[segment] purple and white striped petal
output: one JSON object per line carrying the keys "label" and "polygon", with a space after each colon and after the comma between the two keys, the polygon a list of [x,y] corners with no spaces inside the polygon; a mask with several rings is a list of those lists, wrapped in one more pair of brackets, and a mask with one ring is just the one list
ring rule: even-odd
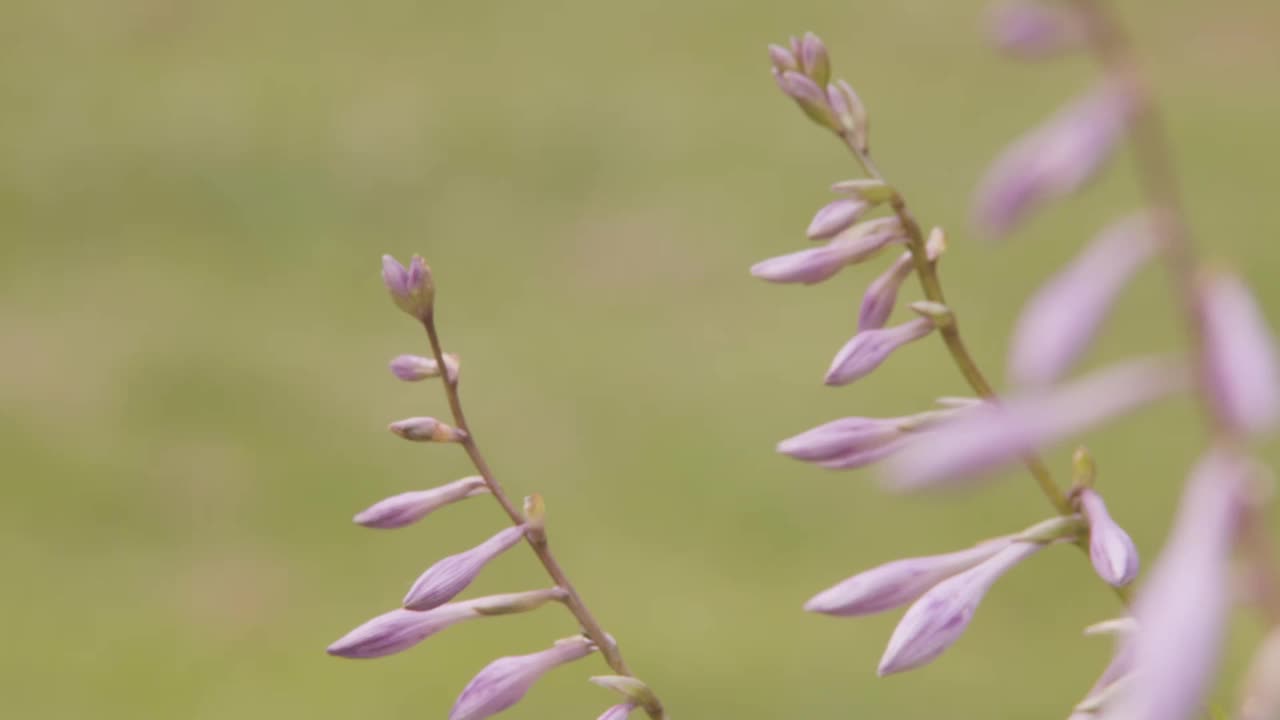
{"label": "purple and white striped petal", "polygon": [[1029,557],[1045,546],[1038,543],[1015,542],[1006,546],[995,555],[975,567],[942,581],[923,594],[907,611],[893,633],[878,669],[878,675],[883,676],[920,667],[937,658],[963,634],[985,594],[996,580],[1015,565]]}
{"label": "purple and white striped petal", "polygon": [[1097,574],[1110,585],[1119,587],[1131,583],[1137,576],[1140,566],[1138,551],[1130,536],[1112,519],[1100,495],[1091,488],[1083,488],[1079,494],[1080,510],[1090,526],[1089,551],[1091,560]]}
{"label": "purple and white striped petal", "polygon": [[1100,717],[1110,720],[1189,720],[1200,715],[1202,704],[1217,669],[1231,603],[1230,559],[1242,515],[1247,506],[1251,468],[1249,461],[1228,449],[1214,448],[1192,469],[1171,534],[1145,583],[1135,599],[1134,614],[1139,626],[1131,639],[1135,674],[1131,685]]}
{"label": "purple and white striped petal", "polygon": [[886,360],[891,353],[901,346],[924,337],[934,330],[934,322],[926,318],[918,318],[893,327],[860,331],[838,351],[824,379],[825,384],[832,386],[845,385],[870,373]]}
{"label": "purple and white striped petal", "polygon": [[978,225],[994,237],[1004,236],[1030,212],[1045,202],[1074,192],[1093,176],[1110,156],[1138,105],[1128,86],[1117,80],[1107,82],[1069,105],[1041,126],[1016,141],[995,160],[979,187],[976,204],[976,220]]}
{"label": "purple and white striped petal", "polygon": [[1046,385],[1059,380],[1088,348],[1117,296],[1131,278],[1157,251],[1157,240],[1147,216],[1141,215],[1120,221],[1102,232],[1075,260],[1040,289],[1025,306],[1015,330],[1009,359],[1010,373],[1015,382],[1026,385]]}
{"label": "purple and white striped petal", "polygon": [[506,528],[474,548],[440,560],[425,571],[415,582],[403,600],[404,607],[411,610],[429,610],[447,602],[460,593],[471,584],[486,564],[518,543],[524,537],[525,527],[521,525]]}
{"label": "purple and white striped petal", "polygon": [[804,605],[806,611],[844,617],[871,614],[899,607],[914,601],[940,582],[990,559],[1007,547],[1010,541],[1002,539],[992,541],[961,551],[945,554],[910,558],[893,561],[860,573],[816,595]]}
{"label": "purple and white striped petal", "polygon": [[1198,289],[1202,318],[1204,358],[1202,364],[1215,409],[1220,420],[1233,430],[1250,433],[1263,433],[1273,430],[1280,416],[1280,369],[1274,337],[1258,305],[1244,282],[1233,274],[1220,273],[1203,277]]}
{"label": "purple and white striped petal", "polygon": [[1061,440],[1114,417],[1129,412],[1170,394],[1185,385],[1185,374],[1179,367],[1162,360],[1147,359],[1131,361],[1099,371],[1071,384],[1051,390],[1036,390],[998,404],[986,404],[921,435],[888,463],[887,487],[900,490],[914,490],[963,481],[1003,465],[1039,448]]}
{"label": "purple and white striped petal", "polygon": [[403,493],[383,499],[354,516],[354,522],[365,527],[384,529],[400,528],[415,523],[441,507],[488,491],[483,478],[476,476],[470,476],[437,488]]}
{"label": "purple and white striped petal", "polygon": [[559,641],[552,648],[528,655],[504,657],[494,661],[480,671],[462,691],[449,716],[449,720],[483,720],[511,707],[521,700],[532,686],[541,676],[560,665],[580,659],[596,649],[586,638],[574,637]]}

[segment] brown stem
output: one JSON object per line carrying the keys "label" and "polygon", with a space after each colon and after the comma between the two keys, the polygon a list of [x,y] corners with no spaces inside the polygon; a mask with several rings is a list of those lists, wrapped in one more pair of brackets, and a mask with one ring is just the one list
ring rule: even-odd
{"label": "brown stem", "polygon": [[[455,426],[464,433],[460,442],[475,468],[496,500],[514,525],[525,524],[525,516],[511,501],[480,450],[473,433],[467,422],[461,401],[456,375],[448,372],[443,350],[435,324],[434,311],[430,311],[422,320],[437,366],[442,369],[441,378]],[[599,649],[610,668],[617,674],[634,677],[618,648],[591,612],[550,549],[545,532],[526,533],[526,540],[552,580],[567,593],[565,605],[577,620],[583,632]],[[652,720],[664,720],[667,716],[659,700],[654,707],[644,708]]]}

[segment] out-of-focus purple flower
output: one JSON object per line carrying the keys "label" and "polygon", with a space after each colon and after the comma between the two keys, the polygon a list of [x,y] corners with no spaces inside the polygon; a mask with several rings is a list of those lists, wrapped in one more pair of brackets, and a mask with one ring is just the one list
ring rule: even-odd
{"label": "out-of-focus purple flower", "polygon": [[816,595],[804,605],[806,611],[838,616],[855,616],[875,613],[899,607],[914,601],[943,580],[969,569],[993,557],[1010,544],[1006,538],[987,542],[966,550],[945,554],[896,560],[860,573]]}
{"label": "out-of-focus purple flower", "polygon": [[895,489],[912,490],[959,482],[996,468],[1027,453],[1166,396],[1185,385],[1185,374],[1180,367],[1163,360],[1146,359],[1131,361],[1099,371],[1071,384],[1051,390],[1036,390],[998,404],[987,404],[919,436],[889,461],[886,485]]}
{"label": "out-of-focus purple flower", "polygon": [[596,649],[585,637],[574,637],[559,641],[551,648],[532,654],[499,658],[481,670],[462,691],[449,716],[449,720],[481,720],[492,716],[516,704],[541,676],[558,666],[585,657]]}
{"label": "out-of-focus purple flower", "polygon": [[1239,277],[1224,272],[1202,277],[1199,289],[1200,310],[1202,317],[1204,358],[1203,368],[1217,414],[1221,422],[1238,432],[1261,433],[1273,430],[1280,415],[1280,363],[1277,359],[1275,340],[1260,309],[1249,290]]}
{"label": "out-of-focus purple flower", "polygon": [[926,318],[917,318],[897,326],[860,331],[838,351],[825,377],[825,384],[833,386],[845,385],[870,373],[886,360],[891,353],[901,346],[924,337],[934,330],[934,322]]}
{"label": "out-of-focus purple flower", "polygon": [[1122,695],[1109,705],[1101,717],[1110,720],[1188,720],[1200,714],[1202,701],[1216,671],[1231,602],[1230,558],[1243,512],[1247,508],[1251,467],[1248,461],[1227,448],[1214,448],[1192,469],[1170,537],[1135,600],[1134,613],[1139,628],[1131,639],[1135,677]]}
{"label": "out-of-focus purple flower", "polygon": [[[391,361],[389,365],[392,374],[399,379],[408,382],[414,382],[440,376],[440,371],[437,361],[433,358],[405,354],[398,356]],[[456,356],[451,354],[445,354],[445,362],[448,369],[450,381],[456,381],[458,368],[458,360]]]}
{"label": "out-of-focus purple flower", "polygon": [[1040,543],[1013,542],[977,566],[942,581],[923,594],[906,612],[894,632],[879,665],[878,674],[883,676],[920,667],[937,658],[963,634],[985,594],[994,582],[1012,567],[1044,547]]}
{"label": "out-of-focus purple flower", "polygon": [[635,710],[636,706],[630,703],[626,703],[609,707],[603,714],[599,716],[598,720],[624,720],[629,717],[631,713]]}
{"label": "out-of-focus purple flower", "polygon": [[1128,86],[1114,79],[1074,102],[1043,125],[1016,141],[996,159],[980,185],[977,197],[976,219],[979,226],[994,236],[1004,236],[1033,209],[1044,202],[1073,192],[1091,178],[1109,156],[1125,128],[1137,104]]}
{"label": "out-of-focus purple flower", "polygon": [[1080,47],[1085,38],[1085,27],[1078,13],[1066,8],[1052,8],[1040,3],[1015,0],[1011,2],[1003,2],[992,7],[988,15],[988,29],[993,44],[999,49],[1017,57],[1032,59],[1047,57]]}
{"label": "out-of-focus purple flower", "polygon": [[1107,583],[1117,587],[1129,584],[1136,578],[1140,565],[1138,552],[1131,538],[1111,517],[1100,495],[1091,488],[1083,488],[1078,495],[1080,508],[1090,527],[1089,540],[1090,558],[1097,574]]}
{"label": "out-of-focus purple flower", "polygon": [[1135,216],[1119,222],[1104,231],[1075,260],[1040,289],[1026,305],[1019,319],[1012,344],[1009,362],[1011,377],[1020,384],[1044,385],[1057,381],[1089,346],[1117,296],[1132,276],[1157,250],[1157,241],[1146,216]]}
{"label": "out-of-focus purple flower", "polygon": [[483,478],[476,476],[470,476],[442,486],[426,490],[402,493],[382,500],[357,514],[353,521],[366,527],[382,529],[400,528],[416,522],[442,506],[488,491]]}
{"label": "out-of-focus purple flower", "polygon": [[398,608],[369,620],[330,645],[326,651],[331,655],[355,659],[377,658],[403,651],[446,628],[463,621],[492,615],[507,614],[532,610],[552,600],[562,600],[566,593],[558,587],[524,592],[490,596],[444,605],[428,611],[417,611]]}
{"label": "out-of-focus purple flower", "polygon": [[472,582],[487,563],[520,542],[525,532],[524,525],[506,528],[474,548],[440,560],[425,571],[415,582],[403,600],[404,607],[411,610],[428,610],[443,604],[459,594]]}
{"label": "out-of-focus purple flower", "polygon": [[847,198],[839,198],[822,207],[815,215],[807,230],[808,237],[815,240],[828,239],[851,227],[869,207],[868,203],[857,199]]}
{"label": "out-of-focus purple flower", "polygon": [[765,260],[753,266],[750,272],[755,276],[771,282],[813,284],[830,278],[845,266],[861,262],[874,256],[891,244],[902,241],[903,237],[900,225],[895,218],[886,218],[854,226],[846,230],[825,245]]}
{"label": "out-of-focus purple flower", "polygon": [[434,285],[431,271],[420,256],[414,255],[407,269],[390,255],[384,255],[382,259],[382,278],[396,305],[405,312],[419,319],[424,319],[431,309],[434,293]]}
{"label": "out-of-focus purple flower", "polygon": [[1244,682],[1239,712],[1237,716],[1240,720],[1274,720],[1280,716],[1280,627],[1273,627],[1263,639],[1254,656]]}
{"label": "out-of-focus purple flower", "polygon": [[462,440],[464,436],[462,432],[434,418],[428,417],[413,417],[391,423],[388,428],[392,433],[404,439],[417,442],[456,442]]}

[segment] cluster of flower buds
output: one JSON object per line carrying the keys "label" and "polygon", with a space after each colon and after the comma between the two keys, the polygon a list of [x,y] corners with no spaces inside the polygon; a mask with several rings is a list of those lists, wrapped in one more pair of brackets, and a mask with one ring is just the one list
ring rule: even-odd
{"label": "cluster of flower buds", "polygon": [[[1239,448],[1246,437],[1272,429],[1280,418],[1280,372],[1273,336],[1242,280],[1226,273],[1200,275],[1187,305],[1195,309],[1199,356],[1193,363],[1166,357],[1128,360],[1067,382],[1129,280],[1170,243],[1171,209],[1150,206],[1107,228],[1026,304],[1011,342],[1009,367],[1015,390],[1010,396],[892,418],[843,417],[781,442],[778,451],[825,468],[845,471],[883,462],[885,485],[900,490],[935,488],[983,476],[1013,461],[1035,461],[1037,452],[1130,411],[1192,387],[1200,388],[1220,436],[1193,473],[1173,535],[1137,600],[1115,658],[1075,713],[1138,720],[1185,720],[1196,714],[1212,676],[1228,608],[1226,568],[1253,490],[1254,465]],[[809,33],[788,48],[769,47],[777,84],[816,122],[841,134],[874,179],[837,184],[847,195],[819,209],[807,232],[827,245],[757,263],[751,273],[768,281],[812,283],[829,279],[846,266],[866,261],[892,243],[908,250],[870,284],[860,310],[858,334],[839,351],[824,380],[839,386],[868,375],[900,346],[941,329],[953,355],[962,353],[952,310],[932,301],[911,304],[919,319],[886,327],[902,283],[915,271],[927,291],[938,283],[936,263],[946,243],[939,230],[925,244],[902,198],[881,180],[866,154],[864,108],[858,104],[863,136],[853,145],[821,89],[831,74],[829,54],[816,37]],[[894,561],[855,576],[809,600],[807,611],[852,617],[911,604],[889,643],[880,667],[882,676],[930,663],[956,640],[993,581],[1046,544],[1081,534],[1098,577],[1114,587],[1126,586],[1139,575],[1138,551],[1128,534],[1115,523],[1095,487],[1093,459],[1082,449],[1076,453],[1073,488],[1065,499],[1055,487],[1046,492],[1063,513],[1059,534],[1040,537],[1031,531],[943,555]],[[1144,97],[1130,74],[1117,71],[1000,154],[978,188],[975,218],[990,237],[1005,237],[1034,211],[1081,188],[1096,175],[1145,110]],[[1069,4],[1051,7],[1018,3],[1001,6],[992,17],[997,45],[1020,57],[1047,57],[1089,42],[1092,22]],[[1251,691],[1251,707],[1280,705],[1279,693]],[[975,391],[989,393],[976,367],[960,363]],[[891,217],[866,220],[866,215],[885,203],[894,210]],[[1275,668],[1275,652],[1264,649],[1257,664]]]}
{"label": "cluster of flower buds", "polygon": [[[442,507],[479,495],[493,494],[513,517],[523,521],[501,530],[474,547],[442,559],[430,566],[415,580],[399,606],[367,621],[327,647],[329,655],[359,659],[376,658],[402,652],[452,625],[471,620],[533,611],[551,602],[570,604],[572,592],[568,585],[456,601],[487,564],[525,539],[546,553],[545,508],[539,495],[527,499],[523,515],[508,507],[499,487],[489,475],[468,476],[438,487],[401,493],[377,502],[354,516],[355,523],[369,528],[390,529],[412,525]],[[448,716],[450,720],[482,720],[515,705],[541,676],[556,667],[584,657],[600,648],[585,634],[560,640],[548,649],[526,655],[499,658],[481,670],[465,688]],[[409,383],[440,376],[456,406],[459,365],[457,356],[440,351],[433,323],[434,287],[431,272],[420,257],[415,256],[407,268],[389,256],[383,258],[383,279],[396,306],[426,326],[435,357],[400,355],[389,364],[394,376]],[[467,431],[430,417],[414,417],[392,423],[388,428],[398,437],[417,442],[468,444],[469,453],[478,453]],[[635,678],[618,676],[610,687],[622,691],[628,702],[609,709],[603,717],[620,720],[639,707],[655,718],[664,718],[659,701],[649,688]],[[611,637],[605,636],[612,651],[617,651]]]}

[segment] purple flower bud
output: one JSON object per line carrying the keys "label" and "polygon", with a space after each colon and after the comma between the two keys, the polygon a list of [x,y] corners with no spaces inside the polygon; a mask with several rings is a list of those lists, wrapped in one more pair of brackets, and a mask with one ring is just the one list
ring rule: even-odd
{"label": "purple flower bud", "polygon": [[869,144],[869,123],[866,108],[852,87],[845,80],[838,80],[834,83],[827,85],[828,102],[842,130],[851,135],[857,149],[861,152],[867,152]]}
{"label": "purple flower bud", "polygon": [[800,52],[798,56],[802,68],[805,74],[820,86],[826,86],[830,78],[830,62],[827,50],[821,39],[815,34],[807,31],[800,42]]}
{"label": "purple flower bud", "polygon": [[1133,609],[1139,628],[1131,639],[1135,674],[1131,685],[1102,716],[1110,720],[1188,720],[1199,715],[1203,699],[1214,677],[1230,608],[1230,558],[1242,515],[1248,503],[1249,461],[1222,448],[1210,450],[1191,472],[1170,537],[1136,598]]}
{"label": "purple flower bud", "polygon": [[823,246],[765,260],[753,266],[750,272],[755,276],[771,282],[813,284],[829,279],[847,265],[858,263],[873,257],[889,245],[902,240],[901,226],[895,218],[886,218],[855,226],[845,231]]}
{"label": "purple flower bud", "polygon": [[629,703],[625,703],[610,707],[603,714],[599,716],[598,720],[624,720],[629,717],[631,713],[635,710],[636,706]]}
{"label": "purple flower bud", "polygon": [[1077,13],[1066,9],[1051,8],[1042,4],[1030,2],[1006,2],[992,8],[989,17],[989,31],[993,44],[999,49],[1017,57],[1032,59],[1047,57],[1080,47],[1085,37],[1084,25]]}
{"label": "purple flower bud", "polygon": [[868,208],[868,203],[856,199],[840,198],[829,203],[817,212],[807,230],[808,237],[815,240],[831,238],[853,225]]}
{"label": "purple flower bud", "polygon": [[441,507],[488,491],[483,478],[474,475],[433,489],[402,493],[382,500],[354,516],[354,522],[366,527],[382,529],[400,528],[416,522]]}
{"label": "purple flower bud", "polygon": [[1014,142],[991,166],[978,191],[976,218],[979,225],[994,236],[1004,236],[1033,209],[1048,200],[1070,194],[1089,180],[1106,160],[1125,129],[1137,103],[1129,89],[1118,81],[1112,81],[1093,91],[1061,111],[1044,125]]}
{"label": "purple flower bud", "polygon": [[1116,297],[1132,276],[1157,250],[1156,240],[1146,216],[1136,216],[1117,223],[1106,230],[1077,258],[1036,293],[1023,310],[1014,335],[1009,362],[1012,377],[1021,384],[1044,385],[1058,380],[1088,347]]}
{"label": "purple flower bud", "polygon": [[443,604],[459,594],[472,582],[487,563],[520,542],[524,535],[525,529],[523,525],[506,528],[474,548],[440,560],[425,571],[415,582],[403,600],[404,607],[411,610],[429,610]]}
{"label": "purple flower bud", "polygon": [[1051,390],[1039,390],[1006,400],[999,405],[987,404],[920,436],[889,462],[887,484],[894,489],[911,490],[964,480],[1012,461],[1030,452],[1161,398],[1182,387],[1186,381],[1181,369],[1164,361],[1147,359],[1132,361],[1103,370],[1068,385]]}
{"label": "purple flower bud", "polygon": [[826,93],[815,81],[798,71],[778,71],[775,67],[774,76],[780,90],[795,101],[810,119],[822,126],[834,129],[838,127],[827,100]]}
{"label": "purple flower bud", "polygon": [[[408,382],[414,382],[436,377],[440,375],[438,364],[435,359],[413,355],[400,355],[393,359],[389,365],[391,371],[398,379]],[[448,369],[450,381],[456,381],[458,370],[458,360],[456,356],[451,354],[445,354],[445,362]]]}
{"label": "purple flower bud", "polygon": [[845,385],[872,372],[897,348],[928,335],[934,328],[934,322],[926,318],[918,318],[898,326],[860,331],[838,351],[825,377],[825,384],[833,386]]}
{"label": "purple flower bud", "polygon": [[819,461],[830,460],[854,453],[860,453],[880,448],[901,438],[904,434],[899,418],[886,418],[847,417],[829,422],[782,441],[777,446],[778,452],[802,461]]}
{"label": "purple flower bud", "polygon": [[430,271],[421,257],[414,255],[407,269],[390,255],[384,255],[382,261],[382,276],[395,304],[405,312],[419,319],[424,319],[431,309],[434,293],[433,279]]}
{"label": "purple flower bud", "polygon": [[1203,277],[1199,288],[1200,310],[1202,317],[1204,355],[1201,363],[1219,420],[1238,432],[1263,433],[1273,429],[1280,418],[1280,372],[1274,338],[1261,311],[1245,284],[1237,276],[1222,273]]}
{"label": "purple flower bud", "polygon": [[460,431],[431,417],[413,417],[391,423],[388,428],[392,433],[404,439],[417,442],[459,442],[466,436]]}
{"label": "purple flower bud", "polygon": [[1079,493],[1080,510],[1090,526],[1089,543],[1090,558],[1097,574],[1107,583],[1117,587],[1129,584],[1136,578],[1140,565],[1138,552],[1131,538],[1110,516],[1100,495],[1091,488],[1083,488]]}
{"label": "purple flower bud", "polygon": [[796,57],[787,49],[775,44],[768,45],[768,52],[772,66],[779,72],[786,71],[794,71],[800,69],[799,63]]}
{"label": "purple flower bud", "polygon": [[1280,627],[1273,627],[1271,631],[1264,637],[1255,654],[1244,681],[1240,710],[1237,716],[1241,720],[1274,720],[1280,716]]}
{"label": "purple flower bud", "polygon": [[326,648],[329,655],[354,659],[368,659],[382,657],[406,650],[434,634],[456,623],[481,616],[462,604],[450,604],[428,611],[415,611],[398,608],[378,616],[359,626]]}
{"label": "purple flower bud", "polygon": [[558,666],[584,657],[596,649],[586,638],[574,637],[559,641],[551,648],[533,654],[499,658],[480,671],[465,688],[457,700],[449,716],[449,720],[481,720],[492,716],[516,704],[541,676]]}
{"label": "purple flower bud", "polygon": [[905,252],[894,263],[871,283],[865,293],[860,307],[858,327],[860,331],[883,328],[892,312],[896,303],[898,291],[903,283],[910,275],[914,267],[911,252]]}
{"label": "purple flower bud", "polygon": [[1017,542],[1006,546],[993,556],[975,567],[942,581],[923,594],[906,612],[894,632],[879,665],[878,674],[883,676],[919,667],[935,659],[957,640],[967,627],[984,595],[995,581],[1007,571],[1042,548],[1042,544]]}
{"label": "purple flower bud", "polygon": [[875,613],[899,607],[914,601],[940,582],[992,558],[1010,543],[1006,540],[996,540],[957,552],[939,555],[902,559],[884,564],[856,575],[820,593],[807,602],[804,607],[806,611],[838,616],[855,616]]}

